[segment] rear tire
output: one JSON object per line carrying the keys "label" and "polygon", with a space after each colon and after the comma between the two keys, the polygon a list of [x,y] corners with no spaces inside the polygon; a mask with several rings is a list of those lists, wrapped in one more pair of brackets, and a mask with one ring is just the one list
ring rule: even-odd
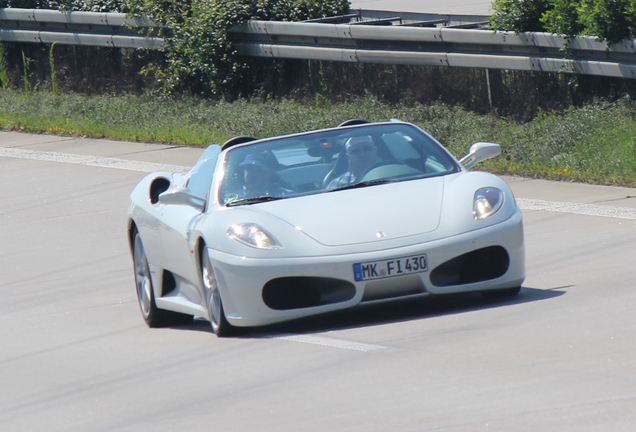
{"label": "rear tire", "polygon": [[211,261],[205,247],[201,249],[201,273],[202,283],[208,298],[208,312],[212,330],[218,337],[224,337],[229,336],[233,333],[235,329],[226,319],[220,291],[219,291]]}
{"label": "rear tire", "polygon": [[193,316],[160,309],[156,306],[153,284],[147,259],[139,232],[135,229],[133,232],[133,258],[137,296],[142,316],[147,325],[152,328],[155,328],[178,324],[184,324],[192,322]]}

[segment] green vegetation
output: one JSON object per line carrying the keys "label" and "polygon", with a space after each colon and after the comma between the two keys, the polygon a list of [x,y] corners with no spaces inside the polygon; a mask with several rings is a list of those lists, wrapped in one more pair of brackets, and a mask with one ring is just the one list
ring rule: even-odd
{"label": "green vegetation", "polygon": [[494,12],[490,19],[490,27],[496,30],[520,32],[529,31],[544,31],[544,26],[542,22],[542,17],[550,8],[550,0],[495,0],[492,4],[492,8]]}
{"label": "green vegetation", "polygon": [[172,37],[168,38],[167,64],[157,69],[158,76],[162,77],[164,90],[172,93],[186,91],[194,94],[222,96],[230,99],[249,96],[260,87],[264,77],[284,73],[280,66],[270,60],[240,58],[235,52],[229,37],[229,29],[251,20],[297,21],[343,14],[347,12],[349,7],[348,0],[219,0],[182,2],[179,7],[166,7],[164,2],[147,0],[142,13],[155,21],[168,26],[172,32]]}
{"label": "green vegetation", "polygon": [[187,92],[191,94],[222,97],[229,99],[253,95],[261,86],[263,81],[274,75],[282,76],[287,72],[284,67],[287,63],[275,63],[268,59],[248,59],[237,56],[230,40],[229,29],[251,20],[297,21],[346,14],[349,9],[349,0],[125,0],[0,0],[0,7],[28,7],[71,11],[122,12],[138,16],[143,16],[167,27],[168,31],[161,32],[166,41],[165,62],[149,65],[144,72],[154,74],[163,91],[167,93]]}
{"label": "green vegetation", "polygon": [[54,42],[50,47],[49,52],[49,62],[50,76],[51,90],[53,94],[58,95],[58,86],[57,71],[55,65],[54,49],[57,43],[58,42]]}
{"label": "green vegetation", "polygon": [[140,6],[146,2],[146,0],[0,0],[0,8],[8,7],[17,8],[57,9],[66,10],[71,10],[99,12],[131,12],[139,10]]}
{"label": "green vegetation", "polygon": [[585,0],[574,2],[570,0],[495,0],[492,5],[494,13],[491,19],[491,27],[496,30],[521,32],[528,31],[542,31],[565,35],[569,37],[584,35],[596,36],[600,40],[610,43],[616,43],[626,39],[636,39],[636,2],[632,0]]}
{"label": "green vegetation", "polygon": [[8,71],[7,64],[5,56],[6,56],[4,46],[1,42],[0,45],[0,89],[7,89],[10,83],[10,79]]}
{"label": "green vegetation", "polygon": [[190,145],[205,145],[223,142],[236,134],[263,137],[333,126],[348,118],[360,118],[373,121],[397,118],[417,124],[442,142],[456,156],[462,156],[473,141],[492,141],[502,145],[503,155],[484,164],[483,168],[500,173],[605,184],[636,186],[636,112],[631,100],[624,99],[612,104],[599,102],[560,113],[544,111],[532,121],[523,124],[489,115],[478,115],[459,108],[440,104],[429,106],[415,104],[411,106],[383,104],[372,98],[365,98],[349,103],[335,103],[328,105],[292,102],[288,100],[260,102],[256,101],[216,102],[199,98],[175,98],[125,95],[116,97],[104,96],[57,95],[42,91],[29,93],[11,90],[0,91],[0,129],[20,131]]}

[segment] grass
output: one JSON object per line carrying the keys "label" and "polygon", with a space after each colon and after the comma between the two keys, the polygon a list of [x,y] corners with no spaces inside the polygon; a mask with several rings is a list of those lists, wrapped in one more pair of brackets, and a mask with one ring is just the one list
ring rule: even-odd
{"label": "grass", "polygon": [[491,115],[483,116],[445,105],[390,106],[369,98],[349,103],[300,103],[287,100],[260,102],[239,101],[232,103],[212,101],[194,98],[171,98],[127,95],[115,96],[86,96],[70,94],[58,95],[42,91],[26,92],[0,89],[0,129],[146,142],[157,142],[199,146],[220,143],[235,135],[249,135],[257,138],[333,126],[347,119],[360,118],[373,121],[395,118],[415,123],[433,135],[458,157],[463,156],[472,142],[489,141],[502,144],[503,155],[483,164],[483,168],[494,172],[542,178],[636,187],[636,124],[635,107],[630,100],[624,99],[614,103],[599,102],[561,113],[543,112],[531,122],[521,124]]}

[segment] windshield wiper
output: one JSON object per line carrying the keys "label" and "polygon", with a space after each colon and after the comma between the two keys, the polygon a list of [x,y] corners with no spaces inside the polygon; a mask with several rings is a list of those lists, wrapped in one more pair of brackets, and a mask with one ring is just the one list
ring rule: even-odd
{"label": "windshield wiper", "polygon": [[329,192],[345,190],[352,189],[361,188],[376,185],[390,183],[392,182],[392,180],[388,180],[383,180],[364,181],[348,185],[336,188],[329,191]]}
{"label": "windshield wiper", "polygon": [[246,205],[265,202],[279,200],[285,198],[281,196],[269,196],[265,195],[267,196],[252,197],[240,199],[226,203],[225,205],[227,206]]}

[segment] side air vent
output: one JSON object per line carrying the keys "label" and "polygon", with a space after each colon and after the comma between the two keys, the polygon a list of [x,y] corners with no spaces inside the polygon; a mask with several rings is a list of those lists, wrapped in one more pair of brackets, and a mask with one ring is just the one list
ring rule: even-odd
{"label": "side air vent", "polygon": [[170,186],[170,180],[163,177],[158,177],[151,182],[150,189],[150,203],[154,204],[158,203],[159,199],[159,195],[167,190]]}

